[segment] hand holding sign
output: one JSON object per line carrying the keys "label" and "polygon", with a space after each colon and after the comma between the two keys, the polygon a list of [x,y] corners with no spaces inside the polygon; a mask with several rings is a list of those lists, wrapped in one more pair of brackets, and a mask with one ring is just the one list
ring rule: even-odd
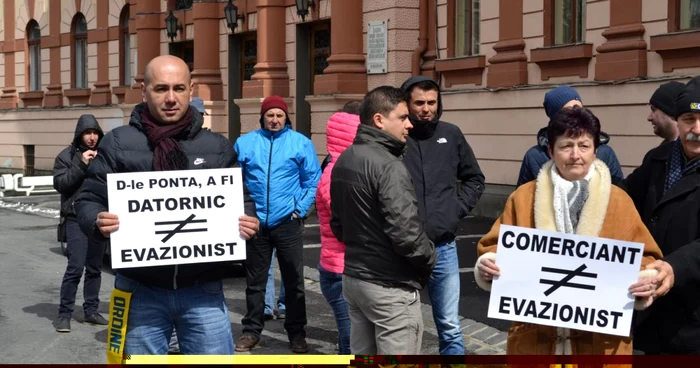
{"label": "hand holding sign", "polygon": [[239,230],[242,237],[246,240],[248,240],[255,236],[259,229],[259,219],[249,216],[246,215],[239,217]]}
{"label": "hand holding sign", "polygon": [[653,295],[656,289],[656,286],[653,278],[648,277],[644,278],[641,278],[634,284],[629,288],[629,292],[636,297],[643,298],[649,297]]}
{"label": "hand holding sign", "polygon": [[97,217],[96,222],[97,227],[104,237],[109,237],[111,233],[119,229],[119,220],[117,215],[106,212],[100,212]]}
{"label": "hand holding sign", "polygon": [[490,259],[485,257],[480,259],[480,261],[477,267],[479,271],[479,275],[481,279],[487,282],[493,281],[493,277],[500,276],[500,268]]}
{"label": "hand holding sign", "polygon": [[657,260],[646,266],[646,270],[653,269],[659,271],[659,274],[654,278],[654,282],[657,288],[654,294],[656,298],[663,296],[668,293],[673,286],[675,282],[674,270],[669,263],[662,260]]}

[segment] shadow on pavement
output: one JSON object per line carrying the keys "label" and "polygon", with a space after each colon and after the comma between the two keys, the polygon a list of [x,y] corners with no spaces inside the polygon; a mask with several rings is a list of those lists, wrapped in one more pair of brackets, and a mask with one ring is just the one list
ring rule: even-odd
{"label": "shadow on pavement", "polygon": [[48,249],[53,253],[58,255],[64,257],[60,246],[56,247],[52,247]]}

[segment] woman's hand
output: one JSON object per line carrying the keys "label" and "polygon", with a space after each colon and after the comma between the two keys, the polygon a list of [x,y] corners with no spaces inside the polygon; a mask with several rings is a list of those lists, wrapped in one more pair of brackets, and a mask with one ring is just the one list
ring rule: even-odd
{"label": "woman's hand", "polygon": [[483,280],[488,282],[492,281],[494,276],[500,276],[500,269],[491,259],[485,258],[481,258],[479,263],[477,264],[478,274],[481,278]]}

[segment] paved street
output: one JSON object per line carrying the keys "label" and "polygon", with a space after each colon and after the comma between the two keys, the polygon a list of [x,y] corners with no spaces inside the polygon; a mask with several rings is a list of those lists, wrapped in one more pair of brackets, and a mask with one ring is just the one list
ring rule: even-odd
{"label": "paved street", "polygon": [[[24,197],[8,197],[0,199],[0,287],[0,363],[105,363],[106,329],[82,324],[82,292],[78,292],[77,305],[70,335],[54,332],[53,325],[58,306],[60,279],[66,266],[66,262],[55,239],[59,199],[57,195]],[[509,323],[485,318],[488,294],[478,289],[473,280],[472,268],[476,260],[475,247],[480,236],[490,228],[492,220],[469,218],[460,225],[458,244],[461,271],[460,312],[468,354],[503,354],[505,347],[505,331]],[[318,273],[315,269],[320,252],[317,220],[312,216],[305,226],[305,269],[307,297],[308,339],[312,354],[334,354],[337,336],[332,312],[321,294],[318,283]],[[245,313],[245,281],[240,270],[232,266],[230,278],[225,280],[225,292],[235,338],[241,335],[241,319]],[[281,320],[268,323],[259,349],[254,350],[251,354],[290,354]],[[423,354],[437,354],[437,337],[426,291],[421,294],[426,325],[423,341]],[[100,311],[106,314],[114,277],[112,271],[107,268],[103,271]]]}

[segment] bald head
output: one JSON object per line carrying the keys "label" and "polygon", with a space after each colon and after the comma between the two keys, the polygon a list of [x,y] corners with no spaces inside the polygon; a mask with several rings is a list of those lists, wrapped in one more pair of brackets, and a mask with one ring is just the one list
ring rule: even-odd
{"label": "bald head", "polygon": [[169,55],[164,55],[152,59],[147,65],[144,72],[144,81],[141,85],[143,100],[148,106],[151,115],[163,124],[168,124],[175,123],[181,120],[189,108],[190,96],[192,88],[191,76],[187,64],[181,59],[177,57]]}
{"label": "bald head", "polygon": [[163,55],[154,58],[146,65],[144,73],[144,82],[147,86],[152,79],[154,71],[156,72],[169,69],[178,72],[185,73],[187,78],[187,83],[189,84],[191,78],[188,65],[180,58],[172,55]]}

